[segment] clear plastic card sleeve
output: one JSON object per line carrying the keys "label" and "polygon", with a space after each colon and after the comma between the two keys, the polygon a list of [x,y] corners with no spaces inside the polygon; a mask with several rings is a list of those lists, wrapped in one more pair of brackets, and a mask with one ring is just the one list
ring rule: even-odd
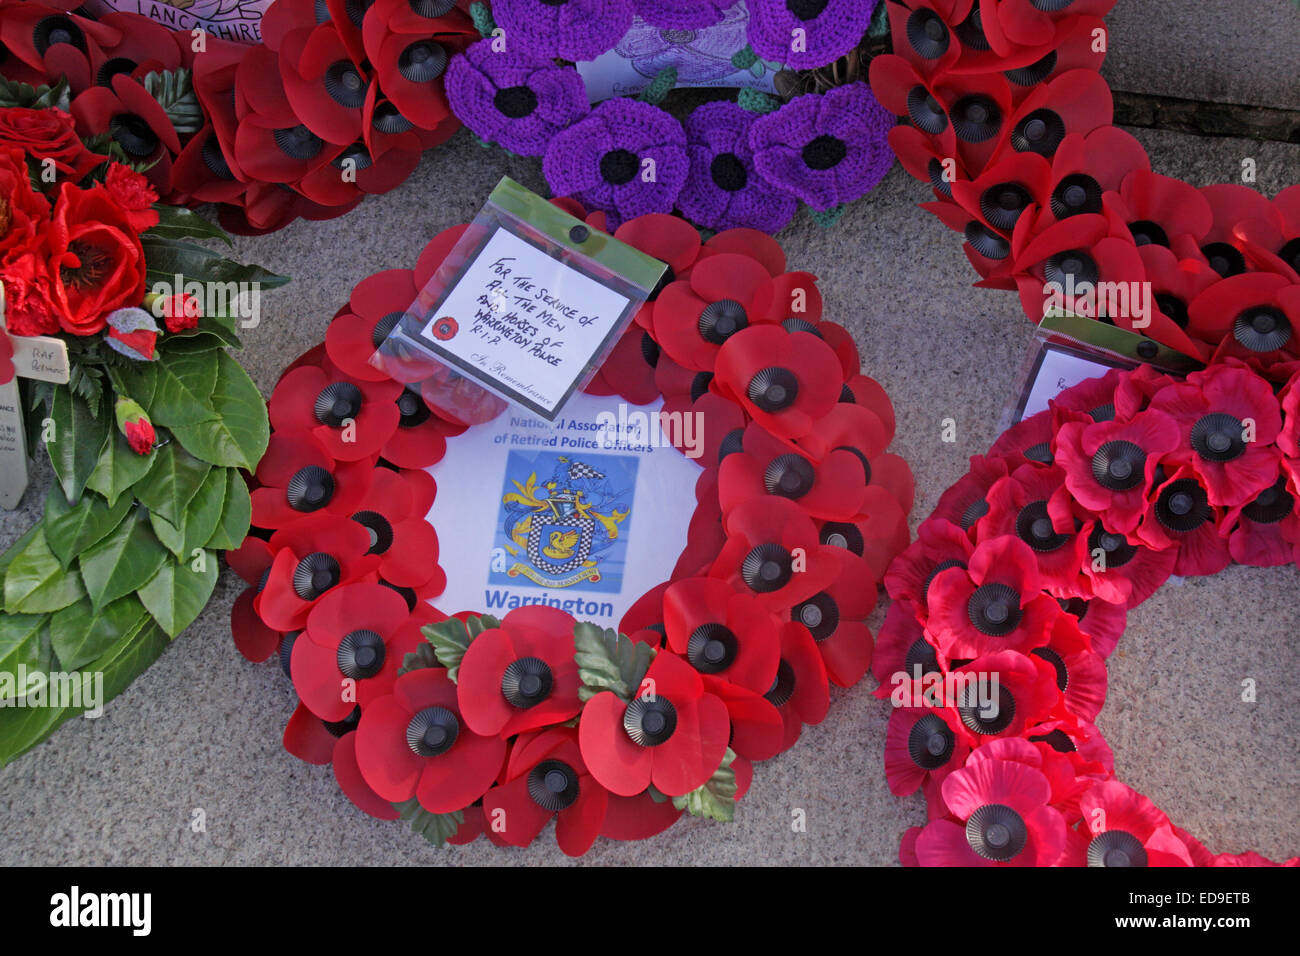
{"label": "clear plastic card sleeve", "polygon": [[664,274],[666,264],[586,224],[508,178],[504,177],[369,361],[420,394],[442,417],[469,425],[491,420],[511,403],[552,422],[598,370]]}
{"label": "clear plastic card sleeve", "polygon": [[1020,421],[1047,408],[1048,402],[1062,391],[1090,378],[1101,376],[1113,368],[1131,369],[1146,364],[1169,374],[1181,376],[1204,366],[1198,360],[1131,331],[1071,313],[1048,313],[1036,328],[1017,380],[1019,386],[1013,393],[1013,400],[1004,408],[999,427],[1003,431]]}

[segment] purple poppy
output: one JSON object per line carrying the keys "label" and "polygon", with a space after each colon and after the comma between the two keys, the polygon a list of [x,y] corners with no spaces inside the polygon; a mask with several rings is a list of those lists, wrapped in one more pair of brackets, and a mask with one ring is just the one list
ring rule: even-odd
{"label": "purple poppy", "polygon": [[746,0],[750,14],[749,37],[751,48],[760,56],[797,70],[813,68],[831,63],[855,48],[867,32],[873,12],[880,0]]}
{"label": "purple poppy", "polygon": [[748,139],[756,115],[729,101],[706,103],[694,110],[684,123],[691,169],[676,203],[682,213],[695,224],[717,231],[733,228],[750,228],[774,234],[785,226],[796,212],[798,203],[796,197],[774,185],[757,172]]}
{"label": "purple poppy", "polygon": [[799,197],[815,210],[826,210],[858,198],[872,189],[890,169],[895,158],[886,141],[896,118],[881,106],[864,83],[858,82],[835,88],[823,95],[811,94],[797,97],[774,112],[756,119],[750,131],[750,144],[758,173]]}
{"label": "purple poppy", "polygon": [[556,136],[548,146],[543,161],[543,172],[555,196],[574,196],[589,209],[605,210],[611,230],[626,220],[650,213],[671,211],[689,171],[684,129],[674,117],[651,104],[617,97],[599,104],[588,116]]}
{"label": "purple poppy", "polygon": [[726,11],[736,5],[737,0],[633,0],[636,14],[652,26],[672,30],[691,30],[711,26],[721,21]]}
{"label": "purple poppy", "polygon": [[614,47],[633,24],[633,0],[493,0],[491,10],[496,22],[505,32],[507,43],[519,51],[542,57],[555,57],[576,61],[591,60]]}
{"label": "purple poppy", "polygon": [[493,52],[491,39],[485,39],[469,47],[463,55],[453,58],[445,74],[445,90],[452,109],[465,125],[483,139],[498,143],[506,149],[525,156],[539,156],[545,153],[549,140],[591,111],[584,83],[575,68],[557,66],[551,61],[513,50]]}

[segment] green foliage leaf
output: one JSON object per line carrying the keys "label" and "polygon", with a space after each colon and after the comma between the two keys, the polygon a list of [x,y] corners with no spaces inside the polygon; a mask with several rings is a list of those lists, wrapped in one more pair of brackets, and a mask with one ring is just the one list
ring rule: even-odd
{"label": "green foliage leaf", "polygon": [[500,627],[500,620],[490,615],[470,615],[466,621],[454,617],[428,625],[421,630],[428,642],[432,645],[438,661],[448,670],[448,676],[454,683],[457,679],[460,663],[470,643],[484,630]]}
{"label": "green foliage leaf", "polygon": [[138,590],[138,598],[163,630],[174,640],[202,611],[214,589],[218,574],[218,563],[214,554],[204,552],[200,570],[195,570],[192,561],[165,561],[151,580]]}
{"label": "green foliage leaf", "polygon": [[155,425],[169,427],[192,424],[215,418],[216,414],[212,406],[212,398],[218,375],[217,364],[209,353],[197,354],[180,353],[168,356],[166,361],[139,363],[119,375],[119,379],[129,395],[144,407]]}
{"label": "green foliage leaf", "polygon": [[246,483],[237,469],[222,469],[227,481],[223,510],[214,533],[204,545],[207,549],[227,550],[237,548],[241,545],[247,535],[251,521],[251,497]]}
{"label": "green foliage leaf", "polygon": [[94,366],[74,363],[70,369],[68,387],[73,393],[84,401],[92,416],[98,418],[100,414],[103,397],[103,370]]}
{"label": "green foliage leaf", "polygon": [[175,276],[179,274],[186,280],[205,282],[256,282],[263,291],[283,286],[289,280],[287,276],[281,276],[255,265],[242,265],[224,257],[219,253],[190,242],[145,233],[141,238],[147,264],[146,281],[148,286],[161,282],[171,285],[175,283]]}
{"label": "green foliage leaf", "polygon": [[54,391],[51,413],[54,429],[53,440],[47,443],[47,450],[58,481],[68,502],[74,504],[79,500],[90,476],[96,468],[101,453],[107,442],[110,429],[109,416],[94,417],[83,399],[74,395],[68,387],[58,387]]}
{"label": "green foliage leaf", "polygon": [[[31,673],[40,677],[47,677],[52,662],[49,632],[46,626],[50,616],[43,614],[0,614],[0,673],[12,675],[6,680],[0,677],[0,701],[22,698],[27,692]],[[23,685],[18,685],[20,664],[25,670]]]}
{"label": "green foliage leaf", "polygon": [[145,478],[133,485],[133,493],[145,506],[176,526],[183,522],[184,510],[203,484],[212,466],[208,462],[198,460],[173,441],[156,449],[152,454],[156,460]]}
{"label": "green foliage leaf", "polygon": [[215,239],[225,242],[227,246],[233,246],[230,238],[224,230],[186,207],[155,203],[154,208],[159,215],[159,223],[148,231],[145,235],[176,239],[190,238],[207,239]]}
{"label": "green foliage leaf", "polygon": [[169,334],[163,341],[164,347],[160,348],[160,355],[165,362],[172,355],[208,352],[221,348],[242,348],[242,343],[233,327],[233,320],[226,317],[214,316],[201,316],[195,328]]}
{"label": "green foliage leaf", "polygon": [[461,810],[446,814],[434,814],[423,809],[415,797],[404,802],[392,804],[400,815],[400,819],[408,823],[413,831],[421,836],[431,844],[440,846],[453,836],[463,823],[464,815]]}
{"label": "green foliage leaf", "polygon": [[136,510],[109,535],[81,554],[78,561],[86,592],[96,612],[115,600],[139,589],[154,576],[168,556],[167,552],[150,530],[147,519],[140,509]]}
{"label": "green foliage leaf", "polygon": [[28,542],[20,554],[15,556],[6,571],[4,582],[4,604],[6,613],[35,614],[59,610],[77,601],[86,593],[80,575],[64,570],[58,559],[50,549],[42,527]]}
{"label": "green foliage leaf", "polygon": [[161,106],[178,134],[183,137],[198,132],[203,126],[203,113],[193,86],[190,69],[179,68],[175,70],[150,72],[144,76],[141,82],[145,89]]}
{"label": "green foliage leaf", "polygon": [[673,806],[680,810],[685,809],[691,816],[704,817],[722,822],[733,822],[737,788],[735,771],[730,767],[737,755],[728,747],[719,767],[705,784],[690,793],[672,798]]}
{"label": "green foliage leaf", "polygon": [[266,404],[249,376],[231,356],[223,351],[216,353],[217,382],[211,397],[212,407],[218,417],[208,421],[172,427],[173,436],[190,452],[200,458],[218,465],[250,469],[255,468],[266,450],[269,439],[269,425]]}
{"label": "green foliage leaf", "polygon": [[84,494],[76,506],[70,506],[58,488],[52,487],[47,497],[44,521],[46,542],[65,570],[75,556],[108,534],[121,523],[132,503],[131,496],[120,497],[112,507],[97,494]]}
{"label": "green foliage leaf", "polygon": [[636,642],[612,629],[602,629],[589,621],[577,624],[574,631],[575,657],[581,682],[579,697],[584,702],[604,691],[612,691],[625,701],[630,701],[637,691],[654,655],[653,649],[646,643]]}
{"label": "green foliage leaf", "polygon": [[41,529],[41,525],[37,524],[31,527],[16,541],[9,546],[0,556],[0,599],[3,594],[2,588],[4,579],[10,566],[15,558],[22,552]]}
{"label": "green foliage leaf", "polygon": [[32,109],[58,108],[68,112],[71,97],[67,79],[62,76],[53,86],[45,85],[35,87],[23,82],[11,81],[0,75],[0,108],[18,107]]}
{"label": "green foliage leaf", "polygon": [[400,676],[411,671],[443,666],[438,659],[433,644],[427,641],[416,646],[415,650],[406,654],[397,673]]}
{"label": "green foliage leaf", "polygon": [[156,452],[141,456],[131,449],[125,437],[115,428],[108,438],[95,469],[88,480],[86,487],[104,496],[110,506],[117,504],[122,495],[148,474],[158,457]]}
{"label": "green foliage leaf", "polygon": [[12,708],[0,708],[0,767],[5,766],[17,757],[45,739],[66,720],[75,714],[76,710],[53,707],[33,708]]}
{"label": "green foliage leaf", "polygon": [[56,613],[51,617],[50,628],[53,648],[64,670],[75,670],[107,653],[116,645],[137,629],[146,616],[145,608],[134,594],[128,594],[96,612],[87,596]]}
{"label": "green foliage leaf", "polygon": [[170,643],[166,635],[150,618],[145,617],[136,628],[99,658],[82,669],[93,672],[100,671],[104,674],[104,702],[110,700],[123,690],[158,658]]}
{"label": "green foliage leaf", "polygon": [[171,523],[159,513],[151,511],[149,516],[151,527],[161,543],[180,561],[189,561],[194,549],[203,548],[217,529],[224,505],[227,492],[227,469],[212,468],[182,513],[179,525]]}

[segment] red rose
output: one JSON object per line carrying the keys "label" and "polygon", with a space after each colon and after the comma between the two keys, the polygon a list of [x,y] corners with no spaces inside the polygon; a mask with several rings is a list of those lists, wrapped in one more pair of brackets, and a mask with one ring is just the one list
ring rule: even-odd
{"label": "red rose", "polygon": [[34,251],[50,215],[50,205],[45,197],[32,189],[28,171],[23,152],[15,147],[1,146],[0,151],[0,262],[8,263],[24,253]]}
{"label": "red rose", "polygon": [[126,213],[128,221],[136,232],[143,232],[157,225],[159,221],[159,214],[151,205],[158,201],[158,195],[145,176],[120,163],[112,163],[109,168],[104,185],[110,195]]}
{"label": "red rose", "polygon": [[83,191],[70,183],[64,183],[56,202],[48,238],[48,270],[53,300],[60,324],[65,331],[82,336],[96,333],[103,329],[107,314],[117,308],[138,305],[142,299],[145,285],[145,260],[140,241],[125,212],[100,185]]}
{"label": "red rose", "polygon": [[39,161],[47,158],[52,159],[60,180],[79,181],[108,157],[95,154],[88,150],[76,132],[74,120],[70,114],[57,108],[33,109],[13,107],[0,110],[0,143],[20,148]]}

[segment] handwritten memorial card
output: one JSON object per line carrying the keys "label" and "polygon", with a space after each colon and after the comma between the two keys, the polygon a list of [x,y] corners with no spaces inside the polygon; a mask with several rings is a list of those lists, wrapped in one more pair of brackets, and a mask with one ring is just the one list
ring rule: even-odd
{"label": "handwritten memorial card", "polygon": [[433,308],[420,335],[423,345],[465,374],[548,419],[553,418],[620,331],[634,301],[503,227],[491,236],[465,270]]}

